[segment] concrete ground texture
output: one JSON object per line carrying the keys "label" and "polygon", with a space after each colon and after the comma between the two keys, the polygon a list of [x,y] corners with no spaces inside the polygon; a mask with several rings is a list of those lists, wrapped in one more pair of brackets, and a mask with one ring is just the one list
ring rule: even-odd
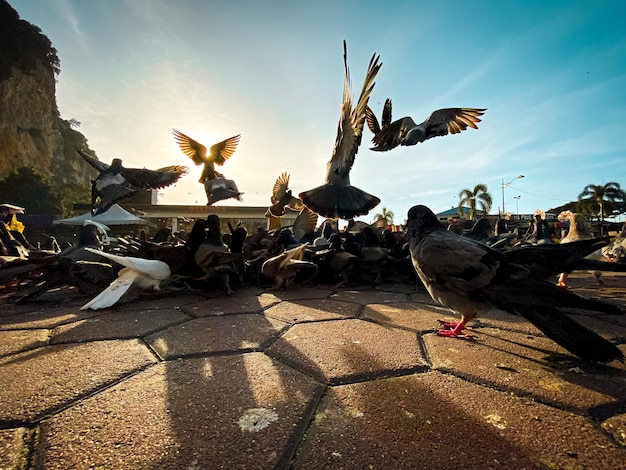
{"label": "concrete ground texture", "polygon": [[[581,361],[545,337],[525,320],[493,309],[473,322],[473,339],[442,338],[435,334],[439,319],[455,317],[412,285],[384,284],[374,288],[336,289],[331,287],[298,285],[276,292],[249,286],[229,296],[185,293],[127,301],[102,311],[80,311],[87,299],[67,291],[54,292],[24,304],[0,303],[0,469],[276,469],[399,469],[403,468],[468,469],[626,469],[626,369],[619,361],[603,365]],[[603,298],[626,308],[626,275],[606,275],[606,287],[596,287],[593,275],[583,272],[571,274],[572,291],[588,297]],[[573,318],[626,349],[626,318],[573,311]]]}

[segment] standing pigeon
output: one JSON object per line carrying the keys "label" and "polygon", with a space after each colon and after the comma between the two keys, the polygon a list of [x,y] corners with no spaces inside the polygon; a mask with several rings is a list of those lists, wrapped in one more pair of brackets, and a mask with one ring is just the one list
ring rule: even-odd
{"label": "standing pigeon", "polygon": [[159,290],[161,282],[169,278],[171,274],[170,268],[165,262],[132,257],[125,257],[112,254],[86,247],[85,250],[99,255],[109,259],[125,267],[119,271],[118,276],[107,288],[90,301],[83,306],[81,310],[91,309],[95,310],[109,307],[115,304],[130,287],[134,284],[143,289],[148,289]]}
{"label": "standing pigeon", "polygon": [[374,54],[370,61],[361,93],[355,108],[353,108],[350,86],[350,76],[347,61],[347,47],[344,39],[344,61],[345,73],[343,97],[336,141],[332,156],[328,163],[325,184],[299,194],[303,202],[309,209],[323,217],[335,219],[351,219],[360,215],[365,215],[373,208],[380,203],[380,199],[357,188],[350,185],[349,174],[354,162],[361,141],[365,118],[365,109],[374,85],[374,80],[381,66],[378,55]]}
{"label": "standing pigeon", "polygon": [[283,217],[286,213],[285,209],[286,207],[294,211],[301,211],[304,206],[300,199],[292,195],[292,191],[288,188],[289,184],[290,175],[285,172],[283,172],[277,179],[273,187],[271,198],[272,205],[268,209],[269,214],[273,217]]}
{"label": "standing pigeon", "polygon": [[430,209],[419,204],[408,211],[407,234],[412,262],[416,272],[434,300],[460,314],[460,322],[442,322],[444,329],[437,331],[440,336],[459,336],[466,324],[480,312],[493,307],[524,317],[555,342],[580,358],[602,362],[607,362],[617,359],[623,360],[623,354],[614,344],[576,322],[557,308],[562,307],[597,311],[610,314],[624,314],[616,306],[599,301],[583,298],[533,276],[532,271],[523,265],[510,260],[504,252],[500,252],[444,229]]}
{"label": "standing pigeon", "polygon": [[188,172],[188,167],[177,165],[169,166],[155,170],[130,168],[125,168],[119,158],[113,159],[111,165],[102,162],[78,148],[79,155],[89,164],[99,172],[98,177],[92,181],[92,214],[97,215],[106,211],[114,204],[135,194],[141,189],[158,189],[169,186],[177,182],[180,177]]}
{"label": "standing pigeon", "polygon": [[207,205],[211,205],[218,201],[230,198],[235,198],[240,201],[243,193],[239,192],[237,186],[233,180],[226,179],[224,175],[215,170],[215,164],[222,166],[234,153],[240,141],[241,134],[236,135],[211,146],[208,153],[205,146],[176,129],[172,129],[173,135],[176,142],[185,155],[189,157],[196,165],[204,165],[203,169],[199,182],[204,184],[208,202]]}
{"label": "standing pigeon", "polygon": [[382,116],[380,125],[371,108],[366,107],[366,119],[369,129],[374,135],[372,142],[376,145],[370,150],[379,151],[388,151],[400,145],[405,146],[412,146],[434,137],[460,133],[470,127],[477,129],[476,123],[481,121],[478,117],[483,115],[486,109],[470,108],[445,108],[434,111],[429,118],[420,124],[416,124],[410,116],[391,122],[392,116],[392,106],[391,101],[388,97],[384,103]]}

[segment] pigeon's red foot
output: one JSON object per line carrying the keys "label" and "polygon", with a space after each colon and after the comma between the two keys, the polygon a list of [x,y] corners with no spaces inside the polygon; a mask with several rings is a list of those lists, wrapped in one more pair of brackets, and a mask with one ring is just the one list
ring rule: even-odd
{"label": "pigeon's red foot", "polygon": [[438,321],[443,327],[435,332],[439,336],[464,338],[469,339],[474,338],[471,336],[462,332],[465,328],[465,323],[461,321],[457,322],[452,322],[441,320]]}

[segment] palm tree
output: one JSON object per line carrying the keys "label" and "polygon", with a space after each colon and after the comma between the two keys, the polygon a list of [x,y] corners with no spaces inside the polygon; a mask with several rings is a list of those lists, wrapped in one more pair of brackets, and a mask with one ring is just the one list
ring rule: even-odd
{"label": "palm tree", "polygon": [[604,217],[612,215],[614,207],[616,203],[623,202],[626,198],[626,193],[621,188],[620,184],[616,182],[609,182],[603,185],[598,185],[590,184],[585,187],[578,197],[579,202],[589,207],[599,215],[601,221],[604,221]]}
{"label": "palm tree", "polygon": [[459,205],[458,207],[459,215],[463,216],[463,206],[469,206],[470,209],[469,216],[471,220],[475,219],[478,204],[480,208],[486,215],[491,210],[492,204],[492,198],[486,185],[478,183],[473,190],[465,189],[459,192]]}
{"label": "palm tree", "polygon": [[374,215],[374,223],[375,223],[379,221],[384,221],[385,225],[385,226],[392,225],[393,225],[394,214],[393,211],[389,211],[384,207],[382,207],[381,212]]}

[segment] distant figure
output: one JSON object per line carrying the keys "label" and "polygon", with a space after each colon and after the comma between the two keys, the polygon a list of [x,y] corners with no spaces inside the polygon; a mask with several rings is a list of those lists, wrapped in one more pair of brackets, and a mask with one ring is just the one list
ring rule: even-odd
{"label": "distant figure", "polygon": [[542,216],[542,212],[536,212],[534,215],[535,220],[531,227],[532,233],[531,231],[530,243],[535,244],[548,244],[552,243],[550,238],[549,227],[547,222]]}

